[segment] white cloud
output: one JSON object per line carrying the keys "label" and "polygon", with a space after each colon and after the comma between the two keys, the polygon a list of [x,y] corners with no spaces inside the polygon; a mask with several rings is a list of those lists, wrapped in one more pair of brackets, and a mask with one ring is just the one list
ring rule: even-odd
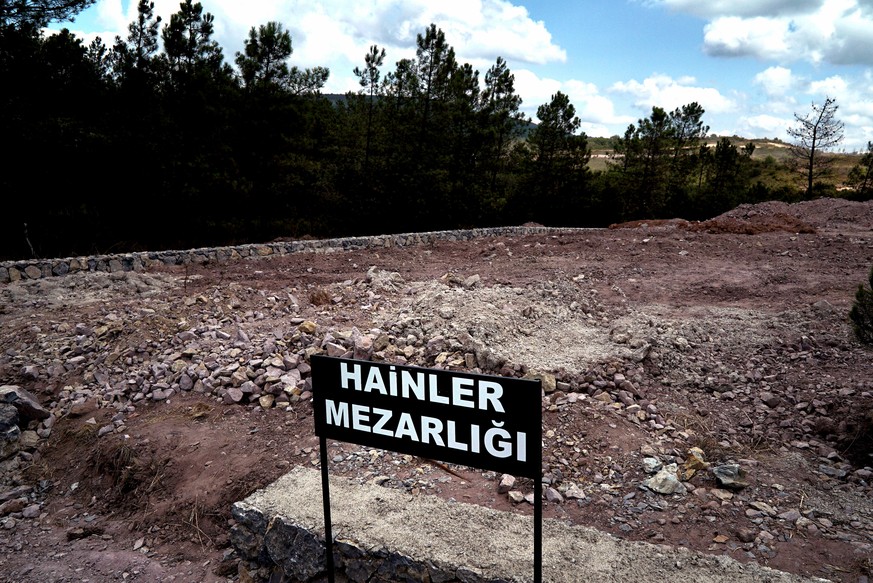
{"label": "white cloud", "polygon": [[635,121],[632,117],[624,115],[617,115],[613,101],[600,93],[596,85],[580,81],[572,80],[564,83],[564,90],[574,105],[577,115],[582,122],[599,126],[607,125],[626,125]]}
{"label": "white cloud", "polygon": [[762,88],[765,105],[763,109],[771,114],[790,114],[797,106],[796,95],[808,85],[808,81],[795,75],[793,71],[784,67],[769,67],[756,75],[752,81],[753,84]]}
{"label": "white cloud", "polygon": [[792,93],[796,89],[799,82],[790,69],[778,66],[774,66],[766,69],[757,74],[753,79],[753,83],[761,87],[766,95],[771,99],[792,100]]}
{"label": "white cloud", "polygon": [[764,55],[773,59],[781,59],[791,56],[792,49],[788,41],[790,21],[783,18],[766,18],[762,17],[746,18],[729,16],[717,18],[704,27],[704,48],[707,53],[718,56],[757,56]]}
{"label": "white cloud", "polygon": [[724,113],[736,110],[736,102],[724,96],[715,88],[700,87],[695,85],[696,81],[693,77],[686,77],[675,79],[665,75],[653,75],[640,82],[636,80],[615,83],[611,88],[612,92],[623,93],[632,96],[635,106],[644,110],[647,115],[652,106],[657,106],[669,111],[692,102],[697,102],[709,113]]}
{"label": "white cloud", "polygon": [[[239,51],[250,28],[273,20],[283,23],[292,33],[295,49],[313,59],[323,53],[321,62],[306,62],[307,66],[325,63],[327,57],[344,51],[358,49],[357,54],[344,54],[345,58],[356,61],[362,60],[368,46],[375,43],[396,54],[405,49],[414,49],[416,36],[433,23],[445,32],[447,39],[463,62],[482,57],[492,62],[499,56],[514,61],[539,64],[566,61],[566,51],[553,42],[551,35],[543,22],[533,20],[525,8],[514,5],[506,0],[446,0],[436,3],[425,0],[372,0],[365,2],[349,0],[323,0],[316,2],[305,0],[208,0],[203,7],[215,16],[217,40],[230,52]],[[178,11],[179,0],[156,0],[156,10],[167,21],[171,13]],[[119,0],[98,0],[102,3],[116,4]]]}
{"label": "white cloud", "polygon": [[[357,88],[351,74],[353,67],[361,65],[370,45],[377,44],[387,50],[386,70],[392,69],[398,60],[414,56],[416,39],[432,22],[445,33],[448,44],[454,48],[459,62],[469,62],[480,68],[482,75],[499,55],[511,63],[537,65],[566,61],[566,51],[555,43],[545,24],[532,18],[526,9],[507,0],[447,0],[437,3],[426,0],[323,0],[315,2],[307,0],[203,0],[204,10],[215,17],[215,39],[223,47],[226,61],[233,62],[235,53],[241,50],[251,28],[273,20],[281,23],[291,32],[294,50],[292,64],[303,67],[326,66],[332,71],[325,91],[342,92]],[[136,0],[98,0],[91,12],[92,23],[91,32],[76,34],[88,41],[99,34],[110,46],[116,35],[127,37],[127,24],[136,19]],[[179,10],[179,0],[155,0],[155,12],[168,24],[171,15]],[[75,33],[76,23],[69,26]]]}
{"label": "white cloud", "polygon": [[674,10],[689,13],[706,18],[714,17],[727,14],[750,17],[791,15],[807,13],[816,9],[822,4],[822,0],[708,0],[704,1],[696,0],[648,0],[648,5],[665,6]]}
{"label": "white cloud", "polygon": [[[130,9],[125,13],[121,0],[104,0],[96,4],[97,20],[104,27],[108,29],[120,31],[126,31],[127,26],[135,17],[136,2],[130,3],[133,8],[133,13]],[[120,33],[119,36],[125,36]]]}
{"label": "white cloud", "polygon": [[873,13],[868,6],[866,11],[860,7],[834,24],[833,42],[828,48],[827,56],[828,60],[836,64],[873,63],[873,23]]}
{"label": "white cloud", "polygon": [[738,119],[737,126],[737,134],[749,138],[756,138],[773,137],[783,139],[787,139],[787,135],[786,130],[795,122],[793,116],[787,117],[779,117],[766,114],[760,114],[752,116],[743,116]]}
{"label": "white cloud", "polygon": [[421,6],[444,8],[446,4],[455,4],[456,8],[451,15],[437,13],[427,14],[423,26],[435,21],[439,27],[444,22],[447,36],[451,35],[455,48],[466,59],[485,58],[492,62],[498,56],[523,63],[540,64],[566,61],[566,51],[553,43],[551,35],[542,21],[535,21],[531,19],[526,9],[503,0],[484,0],[476,1],[464,0],[449,2],[444,1],[439,3],[423,1]]}
{"label": "white cloud", "polygon": [[514,86],[517,94],[521,96],[523,100],[522,109],[528,117],[535,117],[536,109],[541,105],[550,101],[552,95],[563,90],[563,85],[561,81],[549,78],[542,78],[528,69],[518,69],[513,71],[515,81]]}
{"label": "white cloud", "polygon": [[621,128],[637,120],[633,117],[617,114],[615,105],[610,98],[602,94],[595,84],[573,79],[566,81],[540,77],[528,69],[513,70],[516,91],[523,99],[522,111],[536,122],[536,111],[539,106],[550,102],[553,95],[559,91],[567,95],[581,123],[581,129],[591,136],[608,136],[617,133],[616,128]]}
{"label": "white cloud", "polygon": [[608,126],[601,124],[582,121],[580,125],[580,131],[585,133],[588,137],[609,137],[621,134],[614,126]]}
{"label": "white cloud", "polygon": [[839,74],[822,80],[811,82],[809,86],[809,92],[813,94],[829,96],[843,96],[848,88],[848,83]]}
{"label": "white cloud", "polygon": [[867,120],[862,123],[867,123],[873,124],[873,96],[868,95],[864,101],[850,101],[846,103],[837,101],[842,111],[849,112],[847,117],[851,117],[853,121],[853,125],[859,123],[863,120]]}
{"label": "white cloud", "polygon": [[798,60],[814,63],[851,64],[873,64],[873,5],[867,0],[711,0],[703,3],[698,0],[647,0],[649,5],[666,7],[705,18],[709,21],[704,27],[704,51],[713,56],[748,56],[784,62]]}

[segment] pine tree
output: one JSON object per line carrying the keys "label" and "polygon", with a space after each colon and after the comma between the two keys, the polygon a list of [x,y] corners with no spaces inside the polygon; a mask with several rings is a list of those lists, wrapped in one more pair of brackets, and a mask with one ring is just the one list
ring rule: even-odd
{"label": "pine tree", "polygon": [[855,297],[855,301],[850,313],[850,318],[852,321],[854,330],[859,340],[866,344],[873,344],[873,270],[872,268],[869,277],[869,286],[859,284]]}
{"label": "pine tree", "polygon": [[76,15],[93,4],[97,0],[0,0],[0,26],[10,25],[14,26],[31,25],[39,27],[44,26],[51,22],[60,21],[72,21]]}
{"label": "pine tree", "polygon": [[230,68],[224,62],[221,46],[212,37],[214,30],[214,16],[209,12],[204,13],[202,3],[185,0],[180,5],[180,11],[171,15],[170,22],[162,29],[162,37],[164,45],[164,58],[171,74],[171,81],[176,88],[190,88],[193,80],[198,80],[197,84],[201,89],[204,82],[222,82],[230,78]]}
{"label": "pine tree", "polygon": [[856,200],[868,200],[873,197],[873,142],[868,142],[866,151],[862,156],[859,162],[850,170],[848,177],[848,184],[854,189],[854,193],[852,197]]}

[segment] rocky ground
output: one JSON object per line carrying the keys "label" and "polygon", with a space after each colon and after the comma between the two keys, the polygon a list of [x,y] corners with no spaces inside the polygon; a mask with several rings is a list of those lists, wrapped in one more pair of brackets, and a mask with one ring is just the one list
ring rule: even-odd
{"label": "rocky ground", "polygon": [[[855,341],[847,315],[856,289],[873,266],[873,204],[823,199],[789,206],[779,203],[745,206],[705,223],[650,221],[570,234],[491,238],[414,247],[285,256],[207,266],[181,266],[143,273],[81,274],[0,285],[0,383],[3,389],[0,504],[0,581],[227,581],[247,578],[228,544],[231,504],[298,465],[318,466],[310,403],[309,355],[320,353],[543,379],[545,514],[627,538],[693,549],[836,581],[866,582],[873,572],[873,352]],[[432,494],[530,514],[530,481],[341,443],[330,443],[331,471],[419,495]],[[39,403],[29,407],[25,390]]]}

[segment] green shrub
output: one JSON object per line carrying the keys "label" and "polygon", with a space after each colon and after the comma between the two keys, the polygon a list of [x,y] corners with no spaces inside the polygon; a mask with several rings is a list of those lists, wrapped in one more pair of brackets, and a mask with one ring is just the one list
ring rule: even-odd
{"label": "green shrub", "polygon": [[855,301],[850,313],[850,317],[852,321],[855,332],[859,340],[866,344],[873,344],[873,268],[871,268],[869,279],[869,288],[862,284],[859,285],[855,295]]}

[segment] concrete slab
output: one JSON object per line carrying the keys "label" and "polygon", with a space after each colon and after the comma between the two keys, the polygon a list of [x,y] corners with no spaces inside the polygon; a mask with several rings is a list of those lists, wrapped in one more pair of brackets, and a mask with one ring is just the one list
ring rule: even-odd
{"label": "concrete slab", "polygon": [[[331,503],[339,581],[504,581],[521,582],[532,581],[533,525],[531,517],[428,496],[416,496],[373,485],[363,485],[338,477],[331,477]],[[808,579],[752,564],[742,564],[725,556],[712,556],[638,542],[624,541],[592,529],[546,519],[543,526],[543,580],[551,583],[653,581],[708,583],[739,583],[823,581],[819,579]],[[279,576],[291,581],[319,580],[323,577],[324,559],[321,478],[319,472],[299,467],[264,489],[235,504],[232,512],[238,523],[232,534],[233,544],[248,562],[244,570],[255,580]]]}

